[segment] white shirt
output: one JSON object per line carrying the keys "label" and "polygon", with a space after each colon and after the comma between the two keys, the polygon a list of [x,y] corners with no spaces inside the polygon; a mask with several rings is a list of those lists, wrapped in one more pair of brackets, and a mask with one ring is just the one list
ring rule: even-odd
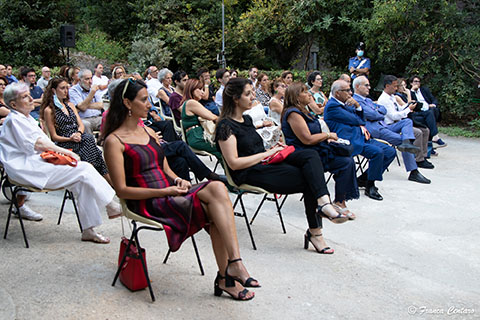
{"label": "white shirt", "polygon": [[147,88],[148,93],[151,99],[154,104],[159,103],[159,99],[157,96],[158,92],[162,86],[161,82],[156,78],[152,78],[146,82]]}
{"label": "white shirt", "polygon": [[406,118],[411,111],[411,109],[407,107],[407,103],[401,106],[396,102],[395,95],[390,95],[383,91],[379,98],[377,103],[384,106],[387,110],[387,114],[385,116],[384,122],[388,125],[400,120]]}
{"label": "white shirt", "polygon": [[217,91],[215,95],[215,102],[218,108],[221,109],[223,106],[223,97],[224,85],[221,85],[219,89]]}
{"label": "white shirt", "polygon": [[37,121],[31,116],[27,116],[12,109],[8,116],[6,117],[0,133],[0,160],[4,167],[10,178],[20,183],[41,189],[45,186],[52,171],[55,171],[55,165],[49,163],[43,160],[40,156],[40,152],[34,149],[36,141],[40,138],[50,140],[39,127]]}
{"label": "white shirt", "polygon": [[425,99],[420,89],[417,89],[417,91],[411,90],[411,92],[415,93],[417,100],[417,101],[422,103],[422,107],[421,110],[424,111],[428,110],[429,109],[429,105],[427,101]]}
{"label": "white shirt", "polygon": [[[102,77],[98,77],[95,75],[93,75],[92,80],[92,85],[108,85],[109,80],[106,76],[102,75],[100,76]],[[107,93],[108,89],[107,87],[106,89],[102,90],[97,90],[95,94],[96,100],[102,102],[103,100],[103,96]]]}

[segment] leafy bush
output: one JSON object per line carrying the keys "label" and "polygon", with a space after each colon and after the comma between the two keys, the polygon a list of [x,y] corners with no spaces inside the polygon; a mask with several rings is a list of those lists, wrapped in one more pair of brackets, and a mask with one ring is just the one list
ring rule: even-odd
{"label": "leafy bush", "polygon": [[125,44],[118,41],[111,40],[108,34],[96,29],[90,32],[83,32],[78,34],[78,40],[76,43],[76,50],[83,52],[91,56],[93,56],[99,59],[105,59],[111,63],[121,61],[125,61],[127,57],[128,48]]}
{"label": "leafy bush", "polygon": [[140,38],[132,42],[131,47],[132,47],[131,52],[128,56],[129,61],[132,66],[138,70],[144,70],[151,65],[155,65],[161,68],[168,65],[172,57],[172,55],[168,48],[165,48],[165,42],[158,37],[153,36],[149,37]]}

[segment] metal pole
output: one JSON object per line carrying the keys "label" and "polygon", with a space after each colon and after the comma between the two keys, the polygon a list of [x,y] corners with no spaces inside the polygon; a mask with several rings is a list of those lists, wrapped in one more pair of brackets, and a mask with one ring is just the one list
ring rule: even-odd
{"label": "metal pole", "polygon": [[222,0],[222,51],[221,53],[222,57],[221,61],[222,65],[222,68],[226,68],[225,49],[225,36],[224,17],[224,0]]}

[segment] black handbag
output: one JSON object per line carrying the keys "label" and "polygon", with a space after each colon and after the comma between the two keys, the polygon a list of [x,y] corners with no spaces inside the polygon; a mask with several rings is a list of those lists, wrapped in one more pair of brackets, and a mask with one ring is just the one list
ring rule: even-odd
{"label": "black handbag", "polygon": [[349,157],[352,155],[354,148],[350,141],[341,139],[342,140],[338,142],[336,141],[329,142],[328,145],[333,153],[338,156],[342,156]]}

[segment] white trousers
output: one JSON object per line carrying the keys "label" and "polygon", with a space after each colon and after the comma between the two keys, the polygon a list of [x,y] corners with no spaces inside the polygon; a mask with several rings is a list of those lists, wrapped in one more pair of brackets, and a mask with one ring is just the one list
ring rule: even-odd
{"label": "white trousers", "polygon": [[107,182],[96,170],[91,164],[80,160],[75,168],[67,165],[57,165],[51,173],[45,186],[46,189],[52,189],[65,188],[74,193],[78,207],[79,217],[83,230],[100,225],[102,223],[101,212],[113,199],[115,192]]}

